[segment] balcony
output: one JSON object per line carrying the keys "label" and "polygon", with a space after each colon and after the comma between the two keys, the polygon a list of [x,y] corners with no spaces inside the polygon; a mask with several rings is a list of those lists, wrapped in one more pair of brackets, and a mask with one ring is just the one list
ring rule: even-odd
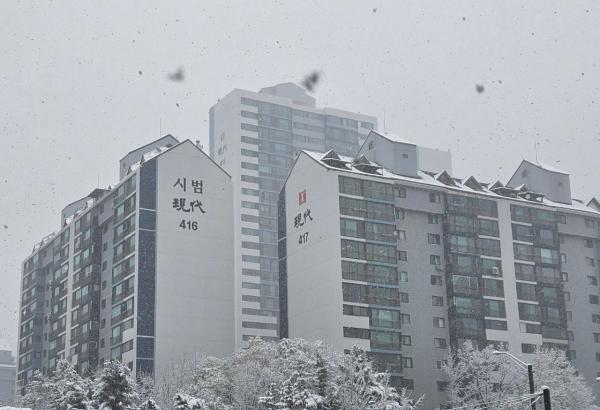
{"label": "balcony", "polygon": [[121,294],[112,296],[112,304],[116,304],[116,303],[120,302],[129,296],[134,293],[134,288],[132,287],[123,291]]}
{"label": "balcony", "polygon": [[21,314],[21,322],[26,321],[34,317],[43,318],[43,314],[44,310],[43,311],[43,306],[38,306],[34,309],[26,309],[24,313]]}
{"label": "balcony", "polygon": [[44,287],[45,283],[45,279],[44,275],[41,271],[36,269],[31,273],[26,275],[23,279],[23,290],[26,290],[34,285]]}
{"label": "balcony", "polygon": [[80,274],[77,281],[73,283],[73,289],[84,286],[91,283],[96,284],[100,284],[100,275],[99,273],[100,269],[99,265],[94,265],[92,272],[86,275],[83,275],[83,270]]}
{"label": "balcony", "polygon": [[80,343],[84,343],[90,341],[98,341],[99,336],[98,323],[96,322],[89,322],[94,324],[93,329],[85,332],[73,335],[70,340],[70,344]]}
{"label": "balcony", "polygon": [[133,309],[130,309],[116,316],[111,319],[111,325],[113,325],[133,315]]}

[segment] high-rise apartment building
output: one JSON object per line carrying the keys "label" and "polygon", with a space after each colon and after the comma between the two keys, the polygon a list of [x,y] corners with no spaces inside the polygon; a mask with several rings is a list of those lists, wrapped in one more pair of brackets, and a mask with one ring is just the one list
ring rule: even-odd
{"label": "high-rise apartment building", "polygon": [[442,369],[449,347],[471,339],[481,347],[491,344],[525,359],[539,344],[564,348],[573,363],[599,396],[597,378],[600,374],[600,202],[594,199],[586,203],[571,199],[569,174],[544,165],[524,160],[508,183],[483,183],[472,177],[458,180],[445,171],[421,169],[417,145],[371,132],[356,156],[348,158],[333,151],[323,153],[301,152],[286,182],[279,201],[280,229],[281,336],[324,340],[341,350],[357,344],[371,352],[377,365],[392,372],[394,381],[426,396],[431,407],[445,402],[446,381]]}
{"label": "high-rise apartment building", "polygon": [[198,352],[219,356],[230,355],[234,350],[233,207],[231,177],[191,141],[180,142],[169,135],[126,154],[120,162],[121,180],[113,189],[94,189],[89,195],[65,207],[62,213],[61,228],[38,243],[23,264],[18,355],[18,385],[23,386],[30,380],[35,369],[50,375],[60,358],[69,359],[80,372],[98,366],[104,361],[117,359],[129,365],[135,374],[159,374],[162,368],[185,353]]}
{"label": "high-rise apartment building", "polygon": [[231,174],[233,183],[235,244],[236,300],[236,347],[244,347],[251,338],[258,335],[266,339],[277,339],[278,333],[279,301],[277,231],[277,198],[297,154],[302,149],[321,151],[332,149],[345,154],[354,155],[371,128],[377,127],[375,117],[327,108],[316,108],[315,101],[302,88],[287,82],[254,92],[236,89],[229,93],[210,109],[210,152],[215,161]]}

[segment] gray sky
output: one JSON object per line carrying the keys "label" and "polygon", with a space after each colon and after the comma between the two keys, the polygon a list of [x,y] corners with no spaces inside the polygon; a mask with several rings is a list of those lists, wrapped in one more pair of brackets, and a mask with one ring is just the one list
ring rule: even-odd
{"label": "gray sky", "polygon": [[[116,183],[118,176],[117,160],[127,151],[158,137],[162,118],[162,132],[208,144],[208,108],[234,87],[255,90],[278,82],[297,81],[314,69],[322,70],[323,78],[315,93],[317,104],[377,115],[382,126],[385,111],[387,130],[422,144],[453,151],[455,176],[507,180],[523,157],[534,158],[534,141],[539,141],[539,160],[571,172],[573,195],[585,199],[599,194],[597,165],[600,152],[600,4],[592,2],[570,1],[348,1],[174,2],[8,1],[0,3],[0,336],[16,348],[20,264],[37,240],[58,228],[60,208],[97,187]],[[187,76],[182,84],[169,81],[165,77],[182,65]],[[484,93],[476,93],[476,83],[485,86]]]}

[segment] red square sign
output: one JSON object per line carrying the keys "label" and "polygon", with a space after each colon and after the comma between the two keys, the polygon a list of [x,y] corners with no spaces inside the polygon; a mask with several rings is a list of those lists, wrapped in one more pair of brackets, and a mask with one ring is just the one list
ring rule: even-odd
{"label": "red square sign", "polygon": [[302,190],[304,191],[299,192],[298,197],[299,205],[306,203],[307,196],[306,191],[307,190]]}

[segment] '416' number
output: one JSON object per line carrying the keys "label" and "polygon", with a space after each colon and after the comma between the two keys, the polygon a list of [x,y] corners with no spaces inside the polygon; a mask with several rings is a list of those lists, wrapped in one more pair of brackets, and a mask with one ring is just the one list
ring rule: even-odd
{"label": "'416' number", "polygon": [[196,231],[198,229],[198,225],[196,221],[186,221],[184,218],[179,225],[180,228],[185,229],[192,230]]}

